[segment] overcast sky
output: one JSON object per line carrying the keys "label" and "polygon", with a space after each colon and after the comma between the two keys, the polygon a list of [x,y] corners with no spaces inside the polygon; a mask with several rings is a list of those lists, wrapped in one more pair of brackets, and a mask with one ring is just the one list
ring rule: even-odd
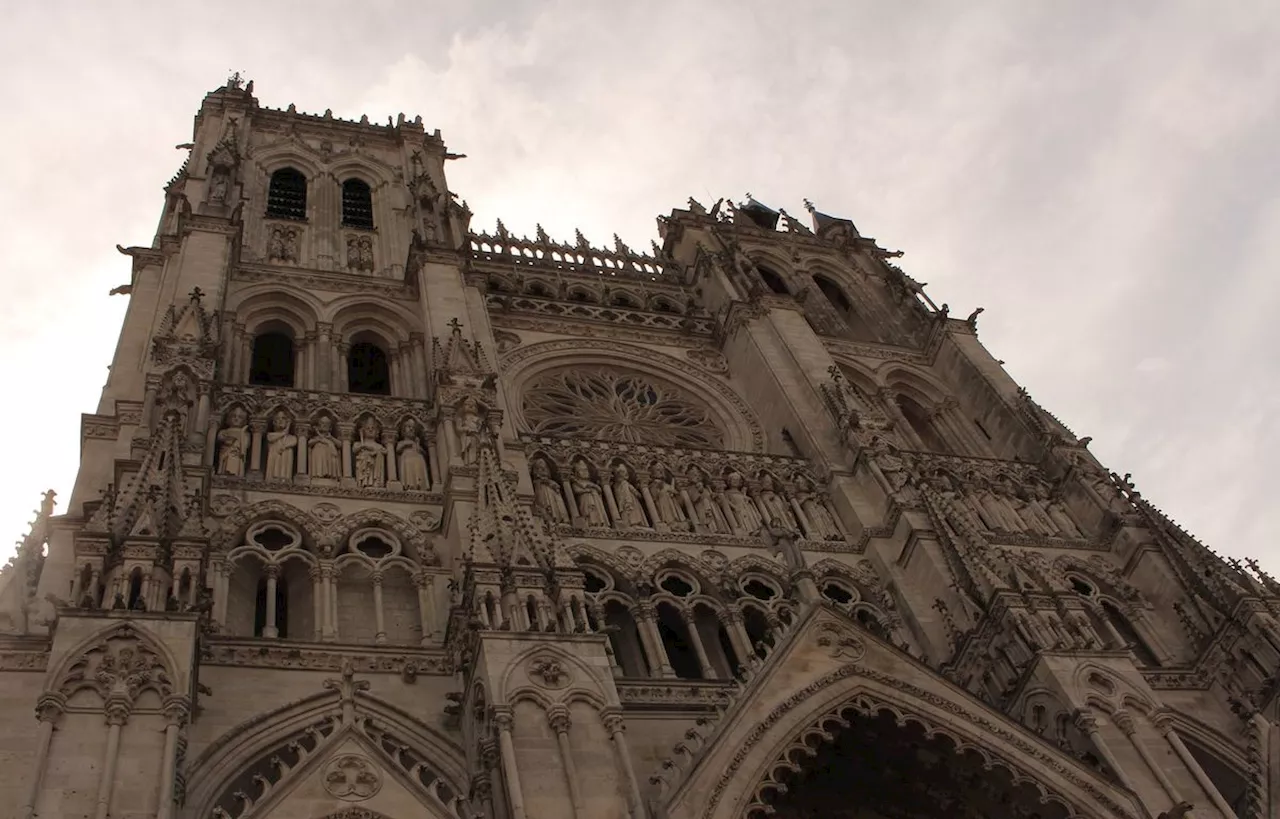
{"label": "overcast sky", "polygon": [[576,226],[598,244],[616,232],[633,247],[657,237],[653,219],[693,196],[705,202],[746,193],[800,215],[805,197],[904,255],[901,266],[958,316],[984,305],[979,337],[1042,404],[1074,429],[1113,470],[1132,473],[1143,494],[1222,553],[1257,556],[1280,572],[1280,509],[1271,468],[1280,454],[1280,365],[1269,329],[1280,305],[1280,3],[1260,2],[945,2],[502,2],[69,2],[7,3],[0,33],[4,287],[0,324],[9,387],[0,408],[8,461],[0,474],[0,531],[21,537],[44,488],[57,489],[64,508],[77,465],[80,413],[94,411],[127,300],[106,291],[129,280],[129,262],[114,246],[151,243],[167,181],[178,168],[201,98],[236,68],[252,79],[261,104],[384,121],[389,113],[419,114],[467,159],[448,166],[450,187],[470,203],[480,228],[500,217],[512,231],[571,237]]}

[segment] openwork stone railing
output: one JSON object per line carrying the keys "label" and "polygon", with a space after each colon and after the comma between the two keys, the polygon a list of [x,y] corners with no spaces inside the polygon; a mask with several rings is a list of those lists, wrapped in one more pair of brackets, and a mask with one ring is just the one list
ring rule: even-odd
{"label": "openwork stone railing", "polygon": [[592,247],[579,231],[574,244],[553,242],[539,226],[535,239],[512,236],[499,221],[496,233],[473,233],[469,236],[473,262],[499,264],[504,271],[521,268],[580,273],[590,273],[622,279],[679,284],[679,271],[672,262],[658,258],[661,251],[654,245],[654,254],[639,253],[626,246],[615,234],[613,251]]}

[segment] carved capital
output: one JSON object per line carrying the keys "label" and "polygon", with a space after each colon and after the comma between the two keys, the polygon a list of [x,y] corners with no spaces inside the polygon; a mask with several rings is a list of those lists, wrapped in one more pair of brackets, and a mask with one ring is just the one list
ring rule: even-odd
{"label": "carved capital", "polygon": [[1133,717],[1128,711],[1120,710],[1111,715],[1112,722],[1124,732],[1126,736],[1132,736],[1136,730],[1136,725]]}
{"label": "carved capital", "polygon": [[41,695],[36,706],[36,715],[38,720],[42,722],[56,722],[61,715],[65,711],[66,699],[62,694],[55,692],[50,692]]}
{"label": "carved capital", "polygon": [[1073,723],[1078,730],[1085,734],[1090,736],[1097,732],[1098,728],[1097,719],[1091,712],[1084,709],[1077,709],[1073,715]]}
{"label": "carved capital", "polygon": [[104,705],[105,720],[107,725],[123,726],[127,722],[131,712],[132,703],[128,698],[118,695],[114,695],[109,697]]}
{"label": "carved capital", "polygon": [[495,741],[491,739],[484,739],[479,743],[481,764],[487,770],[492,770],[497,767],[499,756],[499,752]]}
{"label": "carved capital", "polygon": [[548,722],[553,731],[558,734],[563,733],[567,733],[572,724],[568,708],[562,704],[557,704],[550,707],[547,711]]}
{"label": "carved capital", "polygon": [[1166,710],[1159,710],[1149,714],[1148,719],[1154,727],[1167,737],[1174,731],[1173,718],[1171,714]]}
{"label": "carved capital", "polygon": [[625,732],[625,725],[622,713],[620,709],[612,708],[605,708],[600,714],[602,723],[605,729],[611,736]]}
{"label": "carved capital", "polygon": [[508,707],[495,707],[493,711],[493,722],[495,726],[500,733],[510,733],[514,725],[514,718],[512,710]]}
{"label": "carved capital", "polygon": [[186,724],[190,713],[190,705],[189,698],[184,695],[172,695],[164,701],[163,710],[167,725],[180,727]]}

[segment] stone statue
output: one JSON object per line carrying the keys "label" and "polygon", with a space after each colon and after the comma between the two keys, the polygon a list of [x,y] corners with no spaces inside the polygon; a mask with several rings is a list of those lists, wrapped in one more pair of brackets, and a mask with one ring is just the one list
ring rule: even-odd
{"label": "stone statue", "polygon": [[657,515],[660,521],[664,523],[673,531],[689,531],[689,522],[686,514],[680,503],[673,485],[660,471],[650,482],[649,487]]}
{"label": "stone statue", "polygon": [[1057,527],[1064,537],[1079,538],[1084,536],[1080,529],[1061,500],[1051,495],[1046,492],[1046,511],[1049,517]]}
{"label": "stone statue", "polygon": [[358,266],[360,270],[373,271],[374,264],[371,238],[366,237],[362,237],[359,243],[359,255]]}
{"label": "stone statue", "polygon": [[458,414],[453,419],[453,424],[459,447],[459,456],[465,466],[477,463],[479,452],[480,436],[483,420],[480,415],[478,402],[473,398],[469,396],[462,401]]}
{"label": "stone statue", "polygon": [[726,488],[723,494],[728,513],[732,515],[734,519],[735,529],[741,533],[748,534],[759,530],[763,524],[763,520],[757,508],[751,498],[746,494],[743,477],[740,472],[732,471],[726,477]]}
{"label": "stone statue", "polygon": [[774,556],[781,554],[785,563],[792,572],[805,568],[805,562],[801,551],[796,545],[797,532],[788,526],[780,519],[775,518],[767,525],[762,525],[759,530],[759,534],[767,546],[771,549]]}
{"label": "stone statue", "polygon": [[585,461],[579,459],[574,465],[572,478],[570,483],[584,527],[608,527],[609,521],[603,500],[601,486],[591,479],[589,467]]}
{"label": "stone statue", "polygon": [[246,463],[246,456],[249,446],[250,436],[247,424],[247,415],[243,409],[235,407],[228,414],[225,428],[219,431],[216,438],[218,446],[218,474],[243,476]]}
{"label": "stone statue", "polygon": [[268,261],[281,261],[285,258],[284,235],[283,229],[278,227],[273,227],[268,241],[267,254]]}
{"label": "stone statue", "polygon": [[1019,515],[1033,533],[1042,535],[1051,536],[1058,534],[1058,529],[1046,512],[1045,505],[1048,495],[1042,481],[1034,478],[1029,487],[1019,488],[1014,486],[1010,480],[1005,488],[1014,491],[1016,499],[1015,507]]}
{"label": "stone statue", "polygon": [[704,474],[696,467],[690,467],[688,474],[690,482],[688,491],[693,508],[697,516],[698,523],[709,533],[728,533],[730,529],[722,509],[717,502]]}
{"label": "stone statue", "polygon": [[209,202],[215,204],[223,204],[226,198],[228,187],[228,179],[225,170],[219,169],[214,171],[210,184]]}
{"label": "stone statue", "polygon": [[378,440],[379,426],[373,418],[367,418],[360,428],[357,439],[352,446],[356,484],[363,488],[382,487],[385,481],[386,448]]}
{"label": "stone statue", "polygon": [[341,471],[341,459],[338,441],[332,434],[333,421],[328,415],[322,415],[317,419],[315,439],[310,443],[309,474],[314,478],[339,478]]}
{"label": "stone statue", "polygon": [[1012,507],[992,486],[983,476],[973,475],[971,479],[971,489],[969,493],[970,504],[988,531],[1015,533],[1023,531],[1025,527],[1021,519],[1017,516]]}
{"label": "stone statue", "polygon": [[812,482],[806,477],[801,476],[796,479],[797,500],[812,530],[811,539],[824,540],[841,540],[842,536],[838,527],[822,496],[818,494]]}
{"label": "stone statue", "polygon": [[265,477],[270,480],[292,480],[296,450],[298,439],[291,432],[291,421],[286,413],[279,411],[273,417],[271,430],[266,433],[267,449]]}
{"label": "stone statue", "polygon": [[619,515],[618,524],[624,527],[650,528],[645,512],[641,494],[634,484],[630,479],[630,471],[624,463],[620,462],[614,465],[612,488]]}
{"label": "stone statue", "polygon": [[430,485],[426,461],[419,438],[419,429],[417,423],[413,418],[405,419],[402,429],[402,439],[395,445],[398,457],[399,477],[406,490],[426,490]]}
{"label": "stone statue", "polygon": [[898,448],[882,436],[877,435],[873,437],[870,443],[870,456],[889,484],[892,491],[896,492],[902,489],[909,481],[908,467],[904,459],[900,457]]}
{"label": "stone statue", "polygon": [[561,488],[552,476],[547,462],[540,457],[531,463],[530,470],[534,486],[535,502],[543,517],[552,524],[570,523],[571,519],[564,500]]}
{"label": "stone statue", "polygon": [[360,269],[360,252],[356,237],[352,236],[347,238],[346,249],[346,262],[349,269],[356,270]]}
{"label": "stone statue", "polygon": [[284,231],[283,240],[283,251],[282,260],[296,263],[299,259],[299,231],[295,228],[290,228]]}
{"label": "stone statue", "polygon": [[763,518],[771,521],[775,519],[782,521],[783,525],[789,526],[793,529],[797,529],[797,523],[786,499],[778,493],[774,479],[769,474],[763,474],[760,479],[760,488],[755,497],[755,501]]}

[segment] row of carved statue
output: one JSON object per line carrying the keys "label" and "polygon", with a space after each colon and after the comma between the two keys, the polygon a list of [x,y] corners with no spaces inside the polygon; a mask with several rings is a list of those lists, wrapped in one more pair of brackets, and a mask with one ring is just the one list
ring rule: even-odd
{"label": "row of carved statue", "polygon": [[327,415],[318,416],[313,426],[296,426],[288,414],[280,410],[271,418],[268,429],[261,432],[250,427],[247,413],[239,407],[232,407],[216,437],[216,474],[240,477],[258,472],[269,481],[290,481],[303,476],[313,480],[349,480],[358,488],[379,488],[393,484],[407,490],[425,491],[430,489],[439,470],[428,465],[435,462],[430,440],[424,441],[421,424],[412,418],[405,419],[398,430],[384,427],[374,418],[366,417],[357,425],[352,438],[334,436],[334,421]]}
{"label": "row of carved statue", "polygon": [[807,477],[800,475],[787,484],[765,470],[750,478],[730,467],[715,476],[691,465],[684,475],[675,475],[663,467],[635,470],[622,459],[614,459],[602,471],[583,457],[575,458],[563,476],[548,458],[534,457],[530,467],[537,510],[549,523],[584,528],[650,529],[662,532],[689,532],[744,536],[754,535],[766,527],[790,529],[811,540],[842,540],[846,536],[827,498]]}
{"label": "row of carved statue", "polygon": [[870,458],[894,490],[911,495],[910,484],[927,484],[945,497],[958,501],[982,529],[993,533],[1026,534],[1054,537],[1081,538],[1086,535],[1060,497],[1052,491],[1044,477],[1034,470],[1026,470],[1016,478],[1003,470],[984,475],[984,470],[970,469],[962,474],[924,459],[915,461],[879,436],[870,443]]}

